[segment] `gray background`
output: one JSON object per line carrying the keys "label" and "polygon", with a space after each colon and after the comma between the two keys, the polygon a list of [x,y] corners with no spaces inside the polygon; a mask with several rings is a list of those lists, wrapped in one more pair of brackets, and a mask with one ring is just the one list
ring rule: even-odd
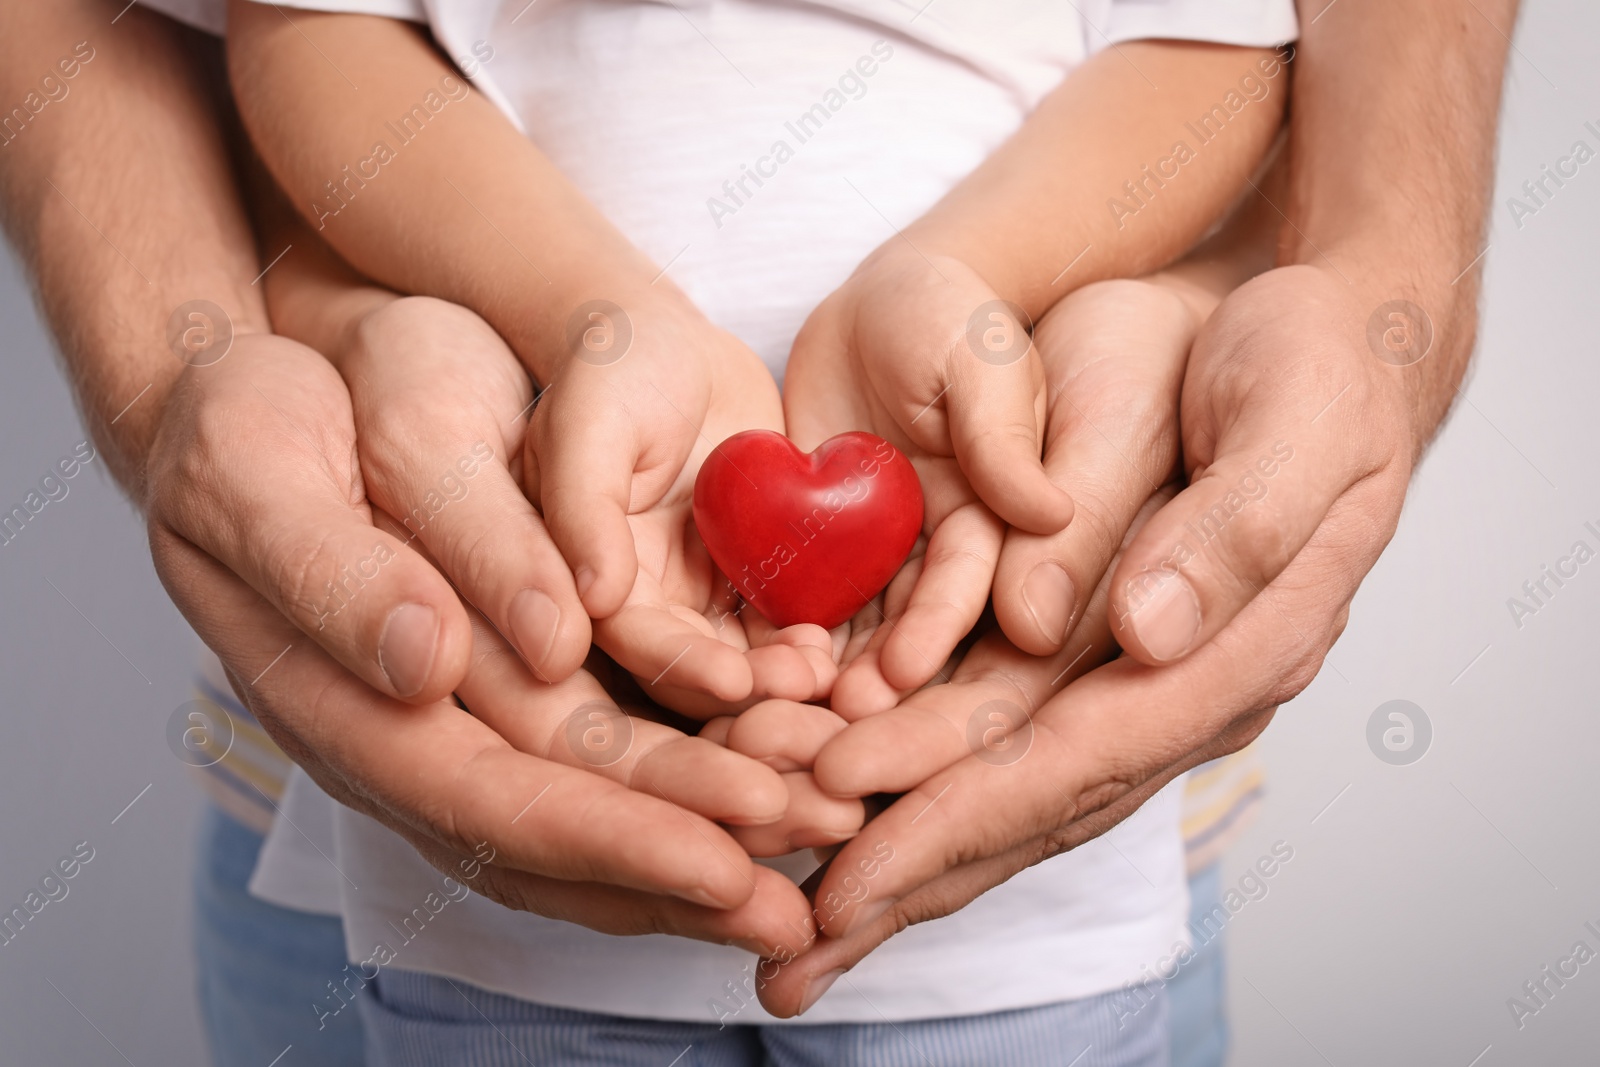
{"label": "gray background", "polygon": [[[1264,738],[1270,786],[1261,817],[1225,862],[1228,882],[1282,839],[1296,854],[1229,926],[1236,1067],[1295,1064],[1567,1065],[1599,1059],[1600,961],[1588,966],[1519,1031],[1505,1001],[1581,938],[1600,951],[1584,920],[1600,921],[1595,700],[1600,674],[1600,559],[1590,563],[1519,630],[1505,603],[1523,584],[1600,524],[1595,408],[1600,386],[1594,319],[1600,215],[1600,160],[1591,161],[1536,215],[1515,226],[1505,199],[1581,138],[1600,148],[1584,121],[1600,124],[1600,8],[1571,0],[1528,5],[1516,37],[1503,126],[1479,356],[1464,397],[1419,473],[1398,535],[1357,598],[1348,630],[1315,685],[1282,711]],[[79,840],[92,844],[96,857],[0,956],[0,1064],[201,1063],[187,930],[191,851],[200,794],[163,739],[167,716],[188,697],[196,643],[159,586],[147,557],[141,523],[96,462],[0,554],[0,669],[6,712],[0,723],[0,910],[9,910]],[[15,263],[0,256],[0,503],[7,509],[85,436]],[[1402,697],[1423,707],[1435,730],[1427,756],[1409,767],[1384,764],[1366,746],[1366,720],[1381,703]]]}

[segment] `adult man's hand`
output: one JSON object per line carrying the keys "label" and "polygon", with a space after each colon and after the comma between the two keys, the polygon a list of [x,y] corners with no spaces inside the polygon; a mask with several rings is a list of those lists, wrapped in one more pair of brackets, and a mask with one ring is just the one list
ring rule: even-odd
{"label": "adult man's hand", "polygon": [[[637,722],[628,753],[604,767],[580,757],[563,729],[574,707],[606,698],[596,678],[581,670],[560,687],[542,687],[492,629],[466,611],[428,561],[404,545],[410,534],[366,506],[356,461],[350,400],[335,370],[314,353],[267,335],[258,260],[215,106],[222,86],[218,46],[141,7],[101,0],[62,0],[52,4],[0,6],[0,85],[7,99],[20,99],[59,56],[80,56],[69,106],[51,106],[0,156],[0,203],[9,233],[34,275],[95,439],[124,487],[148,512],[162,576],[269,730],[336,797],[383,820],[451,874],[486,841],[497,855],[473,886],[505,902],[619,933],[669,931],[771,951],[809,928],[808,908],[794,885],[751,863],[714,821],[758,823],[777,814],[784,788],[772,772],[653,723]],[[449,639],[402,704],[377,657],[381,619],[418,596],[455,620]],[[213,326],[231,320],[232,348],[191,359],[167,346],[173,310],[202,298],[214,304]],[[360,677],[307,635],[334,609],[346,642],[329,645],[359,665]],[[363,564],[382,573],[382,584],[344,584],[339,563]],[[443,699],[452,656],[472,715]],[[336,577],[346,593],[331,602],[310,599]],[[272,600],[292,609],[316,608],[299,629]],[[209,511],[212,553],[199,549]],[[428,471],[441,471],[459,457],[452,451]],[[364,613],[380,621],[377,629],[356,625]]]}
{"label": "adult man's hand", "polygon": [[[937,769],[963,748],[958,727],[978,706],[935,707],[938,690],[925,690],[893,712],[853,724],[828,743],[817,760],[823,787],[847,784],[857,791],[903,788],[916,772],[906,760],[925,753],[933,771],[846,845],[817,889],[818,899],[846,901],[828,909],[818,947],[774,970],[759,992],[769,1011],[790,1016],[812,1003],[829,981],[907,925],[951,913],[1024,868],[1108,831],[1182,771],[1245,745],[1265,727],[1277,707],[1308,685],[1345,624],[1350,600],[1394,529],[1409,472],[1409,423],[1401,416],[1379,450],[1391,458],[1325,503],[1309,493],[1294,494],[1283,506],[1319,507],[1320,521],[1293,559],[1210,640],[1175,664],[1151,667],[1127,656],[1091,672],[1012,725],[1026,731],[1025,753],[1013,761],[977,751],[945,769]],[[1338,369],[1359,374],[1373,357],[1324,318],[1341,304],[1324,293],[1308,267],[1263,274],[1222,304],[1202,332],[1191,358],[1190,375],[1269,379],[1283,352],[1308,328],[1324,339],[1313,384]],[[949,721],[944,732],[925,728],[922,747],[902,746],[892,767],[881,758],[881,727],[913,710],[918,703]],[[837,883],[882,841],[894,848],[895,864],[883,867],[866,899],[851,900]],[[1190,489],[1160,509],[1134,537],[1113,575],[1126,573],[1129,554],[1161,539]],[[1310,419],[1273,392],[1261,391],[1242,410],[1269,428],[1272,417]],[[1104,608],[1095,603],[1068,647],[1092,640],[1091,631],[1104,625]],[[1185,433],[1206,425],[1206,416],[1184,407]],[[1265,315],[1260,301],[1292,310],[1281,316]],[[1357,447],[1378,450],[1370,426]],[[1304,448],[1295,455],[1308,468],[1316,457]],[[1292,461],[1278,475],[1284,482],[1295,472]]]}
{"label": "adult man's hand", "polygon": [[497,859],[472,887],[505,904],[616,933],[671,932],[770,952],[805,935],[810,923],[805,898],[784,878],[754,864],[715,821],[756,824],[781,816],[787,792],[775,771],[647,719],[626,719],[629,743],[597,760],[572,741],[571,717],[594,707],[613,725],[623,715],[591,673],[581,670],[556,685],[542,684],[481,616],[471,618],[461,693],[472,713],[446,698],[414,705],[383,695],[352,674],[287,618],[298,589],[319,589],[351,570],[367,584],[341,584],[340,609],[382,617],[391,600],[453,593],[428,560],[407,544],[404,528],[366,503],[359,473],[350,400],[336,371],[317,353],[280,337],[240,336],[225,362],[188,371],[171,397],[149,466],[149,522],[156,567],[175,602],[228,667],[236,687],[274,739],[335,799],[386,824],[447,874],[487,843]]}
{"label": "adult man's hand", "polygon": [[1365,339],[1368,310],[1336,274],[1308,266],[1292,266],[1268,272],[1241,287],[1218,308],[1195,341],[1179,411],[1189,485],[1145,526],[1123,554],[1110,585],[1116,636],[1127,654],[1152,665],[1176,660],[1217,635],[1236,614],[1259,596],[1271,599],[1270,586],[1318,531],[1333,508],[1353,493],[1363,516],[1362,551],[1339,572],[1325,576],[1330,610],[1343,607],[1394,532],[1411,470],[1414,437],[1405,382],[1398,368],[1374,356]]}
{"label": "adult man's hand", "polygon": [[[1195,346],[1180,417],[1191,474],[1201,483],[1149,523],[1115,575],[1114,604],[1130,610],[1129,575],[1160,561],[1221,486],[1205,486],[1211,471],[1254,474],[1236,509],[1222,491],[1228,520],[1196,579],[1210,594],[1179,627],[1175,608],[1141,639],[1125,624],[1129,644],[1157,667],[1126,656],[1075,682],[1032,716],[1032,748],[1012,766],[998,766],[974,756],[932,776],[876,818],[836,858],[816,893],[845,901],[827,920],[817,947],[762,972],[761,999],[777,1015],[803,1012],[837,976],[906,925],[948,914],[1027,866],[1108,830],[1183,769],[1237,749],[1258,734],[1278,706],[1308,685],[1347,620],[1349,602],[1394,529],[1412,466],[1445,414],[1469,359],[1475,330],[1477,283],[1503,66],[1516,4],[1503,0],[1460,10],[1419,0],[1346,0],[1330,12],[1318,1],[1304,6],[1295,78],[1296,103],[1280,260],[1288,266],[1257,278],[1220,306]],[[865,902],[839,894],[840,880],[880,840],[896,850]],[[1255,451],[1282,439],[1296,450],[1267,476]],[[855,724],[833,740],[818,765],[841,760]],[[1165,582],[1169,607],[1187,587]],[[1346,432],[1331,435],[1321,425],[1331,418]]]}

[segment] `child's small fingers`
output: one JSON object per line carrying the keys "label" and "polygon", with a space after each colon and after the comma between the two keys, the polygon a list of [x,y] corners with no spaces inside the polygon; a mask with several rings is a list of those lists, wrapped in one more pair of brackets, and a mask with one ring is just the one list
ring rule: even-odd
{"label": "child's small fingers", "polygon": [[922,561],[921,570],[902,615],[895,622],[880,652],[879,666],[889,687],[908,691],[926,683],[938,673],[960,641],[977,622],[989,597],[1005,527],[985,505],[975,502],[955,510],[936,526]]}
{"label": "child's small fingers", "polygon": [[1061,648],[1146,500],[1167,480],[1178,461],[1178,394],[1195,326],[1192,312],[1172,293],[1148,282],[1117,281],[1084,288],[1063,300],[1041,323],[1035,339],[1044,357],[1052,395],[1044,458],[1045,471],[1076,503],[1075,521],[1059,532],[1042,535],[1014,528],[1008,531],[994,580],[995,615],[1005,633],[1025,651],[1044,656]]}
{"label": "child's small fingers", "polygon": [[716,744],[726,746],[733,725],[738,717],[733,715],[721,715],[706,721],[701,727],[697,735],[701,738]]}
{"label": "child's small fingers", "polygon": [[[605,618],[621,608],[633,586],[638,566],[633,534],[628,520],[637,456],[632,424],[614,404],[606,405],[565,381],[557,383],[535,410],[528,436],[528,492],[539,504],[551,536],[570,567],[578,594],[591,618]],[[556,396],[562,385],[571,389]]]}
{"label": "child's small fingers", "polygon": [[858,833],[865,821],[865,808],[861,800],[852,798],[844,799],[827,795],[820,790],[808,771],[796,771],[781,776],[788,789],[788,806],[782,818],[773,823],[761,826],[733,827],[727,830],[748,854],[755,857],[784,855],[803,849],[829,846],[846,840]]}
{"label": "child's small fingers", "polygon": [[[752,618],[748,610],[745,614],[746,632],[754,649],[765,647],[784,647],[798,652],[811,671],[809,692],[792,698],[800,700],[819,700],[827,698],[840,671],[835,656],[835,642],[832,633],[814,624],[801,624],[781,629],[768,629],[767,633],[750,625],[754,621],[766,622],[758,616]],[[761,671],[756,669],[758,690],[768,691],[771,687],[765,684]],[[772,691],[771,696],[787,695]]]}
{"label": "child's small fingers", "polygon": [[726,733],[726,744],[737,752],[766,764],[781,772],[809,769],[823,745],[847,725],[842,718],[827,708],[785,700],[769,700],[754,705],[732,721]]}
{"label": "child's small fingers", "polygon": [[[742,651],[718,639],[666,607],[647,603],[634,603],[594,623],[595,643],[640,682],[653,699],[677,711],[707,716],[751,697],[754,686],[752,670]],[[711,699],[705,705],[691,698],[698,693]]]}
{"label": "child's small fingers", "polygon": [[[588,652],[591,636],[589,619],[575,591],[570,572],[539,517],[498,457],[482,440],[450,465],[445,476],[401,450],[368,450],[366,465],[369,496],[403,525],[406,534],[420,541],[465,597],[485,613],[543,681],[560,681],[578,668]],[[433,447],[431,459],[453,454],[449,445]]]}
{"label": "child's small fingers", "polygon": [[752,696],[760,699],[775,698],[801,701],[813,699],[820,686],[816,668],[801,648],[783,644],[774,644],[750,649],[744,654],[752,675]]}
{"label": "child's small fingers", "polygon": [[624,711],[589,672],[581,671],[555,686],[537,680],[517,657],[509,655],[503,640],[478,612],[470,612],[473,624],[473,666],[457,691],[474,715],[519,750],[558,763],[589,771],[633,789],[654,794],[716,822],[757,825],[779,819],[787,803],[784,785],[771,768],[701,737],[688,737],[673,727]]}
{"label": "child's small fingers", "polygon": [[1079,512],[1069,528],[1047,537],[1008,529],[995,574],[993,597],[996,618],[1005,634],[1023,650],[1034,655],[1051,655],[1063,647],[1123,542],[1125,534],[1153,490],[1150,484],[1118,476],[1117,448],[1090,427],[1054,442],[1049,466],[1055,475],[1072,488]]}
{"label": "child's small fingers", "polygon": [[951,447],[974,492],[999,516],[1013,526],[1039,533],[1057,532],[1072,520],[1072,498],[1049,480],[1041,462],[1042,428],[1045,414],[1042,371],[1030,345],[1027,353],[1001,366],[983,359],[958,357],[943,404],[948,418]]}
{"label": "child's small fingers", "polygon": [[814,759],[818,786],[831,795],[864,797],[879,793],[902,793],[969,755],[979,755],[1000,766],[1013,760],[1027,746],[1032,710],[1060,685],[1100,663],[1110,637],[1101,637],[1100,653],[1073,657],[1064,652],[1049,658],[1025,657],[1002,640],[980,642],[967,658],[990,659],[989,669],[957,681],[921,689],[890,710],[857,720],[828,741]]}
{"label": "child's small fingers", "polygon": [[830,702],[831,708],[848,722],[890,710],[898,705],[905,692],[895,688],[885,680],[881,666],[882,645],[888,634],[887,626],[882,626],[874,635],[873,641],[842,670],[834,685]]}
{"label": "child's small fingers", "polygon": [[775,769],[703,738],[682,736],[671,730],[672,736],[657,744],[647,746],[627,777],[627,784],[639,791],[653,793],[680,807],[724,824],[753,826],[774,824],[782,818],[789,802],[789,794]]}
{"label": "child's small fingers", "polygon": [[[1032,713],[1067,684],[1103,663],[1117,651],[1107,622],[1110,578],[1106,575],[1092,594],[1070,641],[1053,655],[1030,656],[997,632],[988,632],[966,653],[947,684],[924,687],[888,711],[859,718],[824,745],[813,766],[820,786],[833,795],[854,796],[903,792],[969,755],[1002,767],[1022,757],[1031,741]],[[1167,497],[1160,493],[1146,503],[1146,514],[1156,509]]]}

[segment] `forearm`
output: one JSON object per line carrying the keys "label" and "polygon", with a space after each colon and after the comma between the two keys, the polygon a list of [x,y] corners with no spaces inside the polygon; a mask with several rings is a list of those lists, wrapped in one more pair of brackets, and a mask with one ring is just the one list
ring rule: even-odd
{"label": "forearm", "polygon": [[334,359],[351,347],[361,323],[368,315],[397,300],[398,295],[362,276],[334,252],[290,206],[256,160],[249,171],[254,221],[263,243],[274,248],[293,248],[265,278],[266,300],[274,331]]}
{"label": "forearm", "polygon": [[[168,347],[168,321],[180,304],[205,299],[221,308],[237,333],[266,329],[265,307],[251,281],[258,270],[254,241],[241,209],[221,123],[210,102],[217,96],[201,58],[209,42],[140,7],[128,9],[112,24],[122,4],[87,0],[0,6],[0,102],[21,105],[48,73],[64,88],[23,125],[13,122],[0,145],[0,206],[9,236],[35,279],[42,305],[66,362],[84,418],[116,478],[137,502],[143,499],[145,462],[167,394],[186,364]],[[79,60],[70,79],[58,62],[64,56]]]}
{"label": "forearm", "polygon": [[1159,268],[1187,250],[1239,195],[1278,131],[1288,83],[1286,64],[1271,50],[1163,42],[1136,42],[1095,55],[1046,98],[1018,132],[905,234],[925,254],[948,253],[974,267],[1002,297],[1015,301],[1036,317],[1072,288],[1105,278],[1137,276]]}
{"label": "forearm", "polygon": [[[1492,192],[1494,147],[1504,65],[1517,6],[1515,0],[1486,0],[1461,6],[1420,0],[1343,0],[1338,8],[1313,22],[1322,0],[1301,4],[1303,33],[1294,67],[1295,112],[1290,141],[1291,188],[1280,245],[1280,262],[1308,264],[1333,271],[1352,288],[1362,308],[1374,310],[1393,299],[1407,300],[1424,310],[1434,333],[1426,358],[1395,371],[1409,391],[1414,415],[1414,451],[1419,454],[1448,410],[1473,348],[1487,206]],[[1351,325],[1365,333],[1366,320]]]}
{"label": "forearm", "polygon": [[1282,133],[1269,151],[1264,172],[1222,226],[1174,263],[1147,276],[1147,280],[1171,289],[1183,299],[1201,323],[1233,290],[1274,266],[1282,217],[1274,205],[1285,200],[1288,176],[1286,138]]}
{"label": "forearm", "polygon": [[[271,7],[235,0],[230,27],[230,69],[243,117],[266,164],[309,225],[358,270],[402,293],[434,296],[467,306],[487,319],[543,381],[561,360],[567,318],[583,300],[603,298],[627,305],[630,296],[647,292],[657,271],[491,103],[467,85],[415,26],[384,18],[299,12],[287,17]],[[400,128],[416,104],[421,117]],[[322,56],[337,56],[337,68]]]}

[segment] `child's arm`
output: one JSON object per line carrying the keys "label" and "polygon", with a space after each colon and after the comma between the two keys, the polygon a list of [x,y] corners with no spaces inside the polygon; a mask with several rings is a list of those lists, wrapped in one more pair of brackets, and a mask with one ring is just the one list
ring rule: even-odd
{"label": "child's arm", "polygon": [[[416,28],[384,17],[296,14],[292,23],[275,9],[235,0],[231,9],[229,52],[236,97],[262,158],[312,229],[363,273],[403,293],[443,298],[478,313],[511,348],[546,391],[532,414],[525,479],[588,614],[599,620],[596,641],[637,676],[660,683],[651,695],[684,711],[702,707],[705,694],[731,704],[770,694],[812,699],[817,685],[810,667],[779,677],[788,650],[743,652],[693,620],[712,586],[711,575],[678,565],[694,473],[714,442],[745,428],[781,428],[781,405],[771,376],[750,350],[710,324],[494,107],[466,85]],[[639,568],[640,556],[674,564]],[[803,643],[827,645],[820,630]]]}
{"label": "child's arm", "polygon": [[1069,290],[1099,279],[1145,275],[1185,253],[1237,198],[1273,141],[1282,118],[1289,83],[1286,57],[1273,50],[1166,41],[1141,41],[1102,51],[1082,65],[1045,99],[1017,133],[904,233],[925,255],[951,255],[975,269],[1002,298],[1017,303],[1035,320]]}
{"label": "child's arm", "polygon": [[[927,213],[880,246],[809,322],[794,350],[798,361],[816,336],[851,349],[874,393],[863,406],[882,410],[917,448],[956,458],[975,491],[1004,521],[1033,533],[1053,533],[1071,518],[1071,502],[1044,478],[1037,453],[1037,360],[1024,357],[1026,331],[1063,295],[1091,281],[1145,275],[1186,252],[1241,194],[1280,126],[1288,82],[1287,63],[1267,49],[1146,41],[1103,52],[1083,64],[1040,104],[1019,131]],[[789,406],[791,420],[811,421],[803,403]],[[976,359],[951,361],[971,348]],[[1000,302],[1020,308],[1022,322]]]}
{"label": "child's arm", "polygon": [[476,310],[511,344],[540,383],[553,381],[563,361],[566,316],[587,298],[603,297],[625,305],[648,289],[658,269],[623,237],[495,107],[462,78],[416,26],[384,17],[296,12],[289,19],[271,5],[231,0],[228,40],[230,74],[240,110],[257,150],[297,211],[324,240],[359,271],[400,293],[437,296]]}
{"label": "child's arm", "polygon": [[[804,447],[842,430],[868,428],[896,444],[916,462],[927,492],[927,547],[895,628],[840,681],[847,698],[859,683],[872,691],[860,706],[889,706],[901,692],[924,685],[979,617],[987,601],[1002,543],[1024,535],[1054,536],[1072,519],[1073,500],[1042,463],[1048,381],[1028,331],[1050,306],[1071,290],[1093,281],[1146,274],[1185,251],[1239,194],[1271,143],[1280,121],[1287,73],[1280,59],[1265,50],[1150,42],[1099,55],[1070,76],[1008,142],[924,216],[876,250],[812,316],[796,341],[785,382],[787,428]],[[1213,101],[1222,110],[1201,127]],[[1123,183],[1144,188],[1136,200]]]}

